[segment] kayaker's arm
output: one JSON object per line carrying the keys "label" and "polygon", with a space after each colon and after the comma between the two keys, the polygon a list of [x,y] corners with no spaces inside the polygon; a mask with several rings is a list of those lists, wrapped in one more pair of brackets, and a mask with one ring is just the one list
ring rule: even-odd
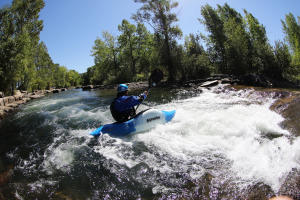
{"label": "kayaker's arm", "polygon": [[148,92],[149,91],[144,91],[144,93],[143,93],[138,97],[140,97],[139,101],[141,102],[147,98]]}

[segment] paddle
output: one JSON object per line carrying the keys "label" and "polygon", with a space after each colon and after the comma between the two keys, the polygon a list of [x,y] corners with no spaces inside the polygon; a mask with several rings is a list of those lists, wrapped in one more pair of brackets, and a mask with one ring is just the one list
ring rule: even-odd
{"label": "paddle", "polygon": [[[154,81],[152,84],[148,85],[148,86],[147,90],[146,90],[148,94],[147,95],[148,97],[150,92],[150,88],[151,88],[156,86],[156,84]],[[136,112],[139,106],[140,106],[145,99],[143,99],[141,103],[141,104],[137,105],[136,109],[135,110]],[[153,87],[151,87],[151,86],[152,86]]]}

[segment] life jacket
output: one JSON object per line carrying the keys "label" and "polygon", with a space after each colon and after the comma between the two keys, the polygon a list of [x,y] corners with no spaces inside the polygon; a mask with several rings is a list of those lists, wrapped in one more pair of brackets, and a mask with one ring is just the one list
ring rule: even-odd
{"label": "life jacket", "polygon": [[117,122],[123,122],[128,121],[128,120],[136,115],[136,111],[134,107],[133,107],[129,110],[127,110],[123,112],[118,112],[115,108],[114,103],[115,105],[115,100],[118,98],[115,98],[111,104],[110,106],[110,110],[113,117]]}

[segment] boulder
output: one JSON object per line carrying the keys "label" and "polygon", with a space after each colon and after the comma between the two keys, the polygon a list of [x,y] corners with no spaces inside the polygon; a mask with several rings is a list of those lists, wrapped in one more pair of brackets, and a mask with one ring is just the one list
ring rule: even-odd
{"label": "boulder", "polygon": [[218,80],[215,80],[211,81],[207,81],[200,85],[202,86],[199,87],[210,87],[215,86],[219,84],[219,81]]}
{"label": "boulder", "polygon": [[2,172],[0,174],[0,186],[2,186],[6,184],[7,184],[7,183],[12,175],[13,175],[13,167],[9,167],[11,168],[7,170],[8,171]]}
{"label": "boulder", "polygon": [[24,98],[21,100],[25,103],[31,100],[30,98]]}
{"label": "boulder", "polygon": [[43,94],[34,94],[36,95],[31,95],[30,98],[32,99],[36,99],[40,98],[44,96]]}
{"label": "boulder", "polygon": [[5,111],[1,110],[0,111],[0,119],[4,119],[5,113],[6,115]]}
{"label": "boulder", "polygon": [[66,88],[62,88],[61,91],[67,91],[67,89]]}
{"label": "boulder", "polygon": [[0,98],[3,98],[4,97],[4,93],[0,91]]}
{"label": "boulder", "polygon": [[26,101],[22,99],[22,100],[17,101],[14,103],[20,105],[26,103]]}
{"label": "boulder", "polygon": [[5,112],[6,113],[12,112],[14,109],[11,107],[6,106],[2,106],[1,105],[0,110]]}
{"label": "boulder", "polygon": [[221,84],[231,84],[232,82],[233,81],[229,78],[224,78],[221,80]]}
{"label": "boulder", "polygon": [[7,107],[16,108],[19,106],[17,103],[11,103],[6,105]]}
{"label": "boulder", "polygon": [[0,106],[4,106],[5,104],[4,103],[4,99],[2,98],[0,98]]}
{"label": "boulder", "polygon": [[17,101],[22,100],[23,96],[23,94],[19,93],[21,94],[15,95],[14,94],[15,101]]}
{"label": "boulder", "polygon": [[94,88],[94,86],[92,85],[86,85],[88,86],[83,86],[82,89],[85,90],[89,90]]}
{"label": "boulder", "polygon": [[20,90],[14,90],[14,95],[21,95],[22,94]]}
{"label": "boulder", "polygon": [[56,89],[52,91],[54,92],[52,93],[58,93],[62,91],[60,89]]}
{"label": "boulder", "polygon": [[9,97],[5,97],[3,98],[4,102],[4,105],[6,105],[14,102],[15,100],[16,99],[12,96],[7,96]]}

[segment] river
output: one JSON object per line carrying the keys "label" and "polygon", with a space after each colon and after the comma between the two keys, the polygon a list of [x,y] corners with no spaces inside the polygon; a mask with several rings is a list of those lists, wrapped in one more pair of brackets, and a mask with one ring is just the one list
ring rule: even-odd
{"label": "river", "polygon": [[205,89],[201,92],[196,92],[153,88],[145,102],[139,109],[154,108],[166,110],[176,109],[176,116],[170,123],[158,126],[150,131],[135,134],[120,138],[112,137],[106,134],[94,138],[88,134],[99,126],[113,121],[108,107],[116,92],[112,90],[83,91],[79,89],[70,90],[59,94],[52,94],[22,106],[19,111],[1,122],[0,131],[0,165],[4,168],[11,165],[12,173],[6,184],[1,187],[0,191],[5,199],[149,199],[247,199],[251,199],[258,195],[265,198],[281,192],[283,187],[292,190],[295,186],[290,177],[300,178],[300,138],[279,126],[285,118],[268,108],[276,100],[272,95],[262,96],[250,89],[235,91],[227,89],[220,85],[211,89]]}

